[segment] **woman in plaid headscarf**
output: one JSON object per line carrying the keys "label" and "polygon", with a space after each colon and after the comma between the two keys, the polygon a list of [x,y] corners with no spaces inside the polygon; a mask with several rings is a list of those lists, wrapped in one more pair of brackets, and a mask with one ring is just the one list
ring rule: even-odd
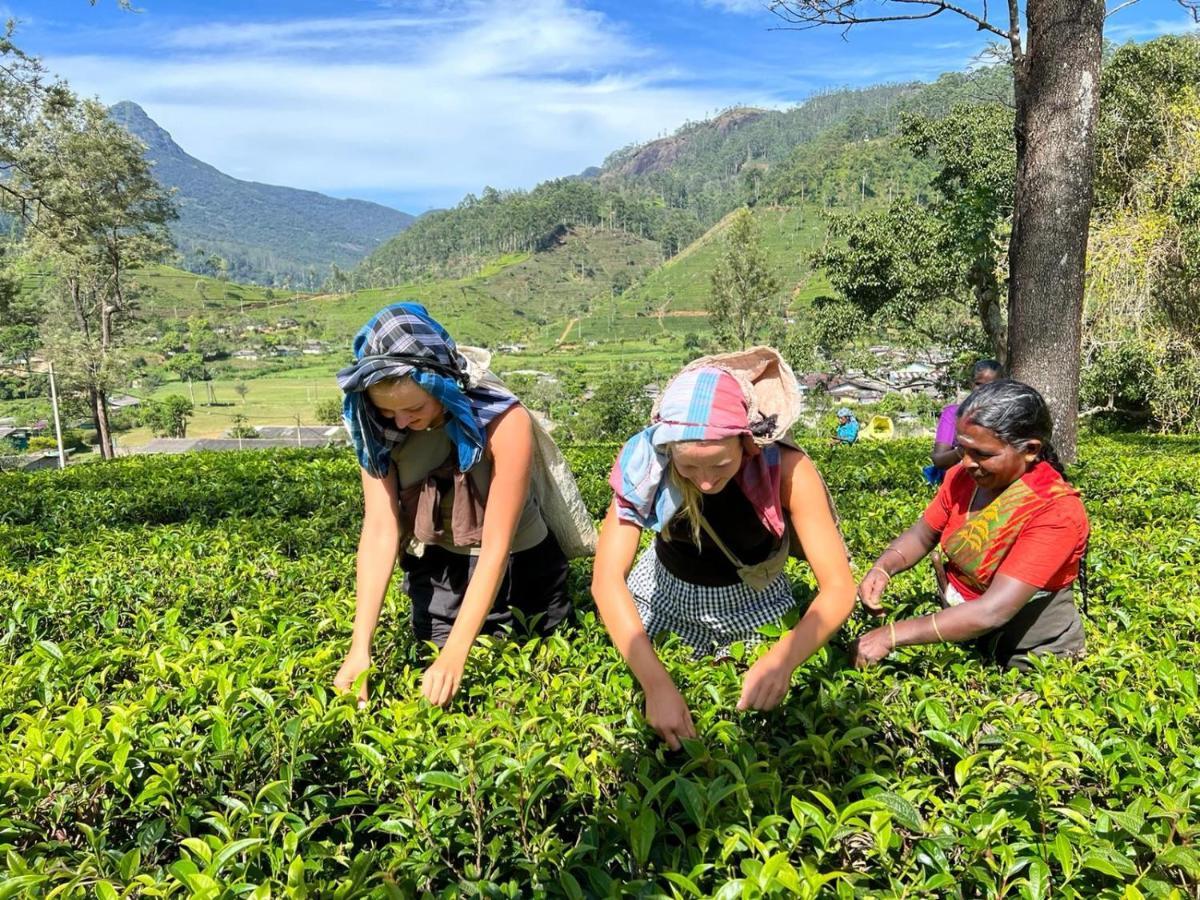
{"label": "woman in plaid headscarf", "polygon": [[[789,524],[816,576],[820,588],[801,620],[752,665],[745,677],[738,708],[772,709],[785,697],[793,670],[827,641],[853,609],[854,583],[825,486],[812,461],[785,438],[789,424],[751,408],[746,389],[728,369],[699,363],[676,376],[663,391],[651,425],[627,441],[618,456],[609,479],[615,495],[601,530],[592,586],[597,607],[614,642],[644,689],[647,721],[673,749],[696,734],[688,706],[656,654],[651,638],[662,632],[674,632],[699,655],[726,656],[731,643],[756,641],[760,627],[781,621],[796,605],[783,565],[789,553]],[[654,543],[634,562],[644,528],[657,533]]]}
{"label": "woman in plaid headscarf", "polygon": [[[421,692],[432,703],[445,706],[458,690],[468,652],[479,633],[496,633],[515,625],[542,635],[551,632],[572,610],[566,591],[566,559],[529,490],[533,453],[532,421],[515,396],[488,374],[473,370],[442,326],[418,303],[396,303],[378,312],[356,335],[353,346],[356,362],[337,374],[344,395],[344,419],[362,469],[365,511],[357,564],[357,600],[351,648],[334,684],[347,691],[371,665],[370,646],[384,596],[399,552],[417,638],[434,642],[441,650],[424,675]],[[360,686],[360,701],[366,698],[365,677]]]}

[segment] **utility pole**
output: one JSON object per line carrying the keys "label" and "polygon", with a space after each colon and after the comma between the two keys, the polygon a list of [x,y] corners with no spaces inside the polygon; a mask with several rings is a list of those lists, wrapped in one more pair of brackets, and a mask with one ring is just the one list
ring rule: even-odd
{"label": "utility pole", "polygon": [[55,382],[52,362],[48,362],[48,368],[52,407],[60,470],[65,468],[65,456]]}
{"label": "utility pole", "polygon": [[302,449],[303,445],[301,438],[301,420],[299,414],[296,417],[296,426],[297,446]]}
{"label": "utility pole", "polygon": [[189,376],[188,381],[189,394],[191,402],[195,407],[195,399],[193,383],[192,379]]}

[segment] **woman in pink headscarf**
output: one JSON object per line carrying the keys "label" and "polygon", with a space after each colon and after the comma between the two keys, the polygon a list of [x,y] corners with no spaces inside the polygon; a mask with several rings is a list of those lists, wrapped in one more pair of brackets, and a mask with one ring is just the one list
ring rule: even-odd
{"label": "woman in pink headscarf", "polygon": [[[653,423],[623,445],[609,479],[615,495],[601,530],[591,589],[608,632],[645,690],[646,720],[673,749],[697,734],[687,705],[655,652],[651,638],[664,631],[676,632],[699,656],[724,656],[732,643],[758,640],[760,627],[780,621],[796,604],[783,565],[789,553],[789,523],[818,580],[819,591],[801,620],[752,665],[745,677],[738,709],[772,709],[789,689],[791,674],[841,626],[853,608],[855,585],[823,481],[806,454],[783,440],[765,440],[775,429],[774,416],[751,421],[751,402],[739,380],[718,366],[701,366],[680,372],[664,390]],[[657,536],[634,566],[641,533],[647,527]]]}

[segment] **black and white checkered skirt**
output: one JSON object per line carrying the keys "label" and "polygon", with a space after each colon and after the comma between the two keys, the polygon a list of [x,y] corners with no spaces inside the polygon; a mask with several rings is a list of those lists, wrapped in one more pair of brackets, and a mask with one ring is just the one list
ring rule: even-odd
{"label": "black and white checkered skirt", "polygon": [[757,630],[763,626],[780,621],[796,605],[787,575],[782,574],[763,591],[755,590],[740,582],[727,586],[708,586],[692,584],[673,575],[659,561],[651,545],[641,555],[626,581],[645,629],[651,639],[661,632],[674,632],[693,649],[695,658],[726,655],[731,644],[738,642],[755,643],[763,639]]}

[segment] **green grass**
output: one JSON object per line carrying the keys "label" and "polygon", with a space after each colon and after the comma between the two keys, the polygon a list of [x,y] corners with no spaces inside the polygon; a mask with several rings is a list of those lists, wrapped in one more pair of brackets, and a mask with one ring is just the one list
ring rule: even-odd
{"label": "green grass", "polygon": [[[711,276],[724,249],[723,236],[732,217],[732,213],[681,253],[653,271],[635,287],[613,302],[605,302],[591,312],[584,325],[613,339],[649,336],[654,333],[680,335],[690,332],[707,333],[706,307],[711,291]],[[828,282],[821,273],[814,273],[809,264],[810,255],[825,241],[826,226],[820,206],[809,204],[803,206],[757,207],[752,211],[770,265],[781,281],[780,299],[786,298],[790,308],[800,312],[815,296],[829,291]]]}

